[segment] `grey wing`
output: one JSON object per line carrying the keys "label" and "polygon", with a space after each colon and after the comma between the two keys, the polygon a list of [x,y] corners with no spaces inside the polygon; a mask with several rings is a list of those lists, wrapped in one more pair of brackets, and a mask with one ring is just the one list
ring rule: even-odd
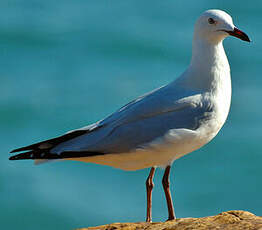
{"label": "grey wing", "polygon": [[[200,97],[198,94],[194,96],[191,96],[171,104],[167,103],[160,103],[155,104],[155,111],[153,111],[150,104],[147,114],[145,111],[148,106],[142,104],[134,110],[130,110],[124,111],[128,114],[123,114],[119,115],[119,119],[113,119],[109,117],[110,122],[101,121],[103,127],[85,135],[83,135],[62,144],[53,149],[53,152],[74,151],[98,152],[101,153],[117,153],[126,152],[139,147],[154,140],[155,139],[164,135],[171,129],[187,129],[194,130],[198,128],[205,119],[208,119],[210,109],[206,103],[199,103]],[[112,116],[117,116],[117,113]],[[143,113],[140,112],[142,109]]]}
{"label": "grey wing", "polygon": [[71,152],[65,157],[76,157],[81,155],[80,152],[85,152],[95,154],[102,154],[118,152],[127,152],[164,135],[168,130],[181,128],[194,130],[198,128],[202,121],[207,116],[208,106],[201,102],[201,94],[193,94],[190,92],[178,92],[174,93],[174,89],[165,86],[153,92],[139,98],[133,101],[105,119],[96,123],[80,129],[72,131],[65,135],[28,146],[14,150],[13,152],[23,151],[27,150],[28,152],[11,157],[13,159],[52,159],[63,158],[65,152]]}
{"label": "grey wing", "polygon": [[121,124],[118,126],[114,127],[111,131],[105,138],[101,139],[98,143],[88,147],[88,151],[100,152],[107,153],[115,153],[128,152],[135,149],[145,145],[151,142],[160,137],[162,137],[171,130],[178,129],[184,129],[195,130],[201,125],[204,120],[208,119],[209,113],[207,112],[207,108],[201,106],[200,103],[197,107],[195,104],[188,104],[184,107],[177,110],[163,113],[150,117],[133,121],[133,122]]}
{"label": "grey wing", "polygon": [[[136,108],[144,108],[145,101],[161,89],[161,88],[158,89],[138,98],[135,100],[129,103],[105,119],[103,120],[79,129],[70,131],[63,135],[26,146],[12,150],[11,153],[20,152],[24,152],[10,157],[9,160],[34,159],[52,159],[63,158],[61,153],[65,151],[82,151],[88,149],[88,146],[92,146],[98,143],[109,135],[115,127],[124,122],[131,121],[136,118],[136,110],[139,115],[142,111]],[[150,103],[145,103],[150,106]]]}

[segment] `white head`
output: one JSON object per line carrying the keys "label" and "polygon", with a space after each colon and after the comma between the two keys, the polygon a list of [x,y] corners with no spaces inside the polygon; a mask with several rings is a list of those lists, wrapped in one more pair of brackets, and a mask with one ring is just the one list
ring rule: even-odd
{"label": "white head", "polygon": [[207,10],[200,16],[196,22],[195,26],[194,37],[196,39],[203,39],[210,43],[216,44],[220,42],[225,38],[230,35],[234,36],[241,39],[242,40],[250,42],[250,41],[247,35],[236,27],[234,26],[233,21],[230,15],[223,11],[219,10]]}

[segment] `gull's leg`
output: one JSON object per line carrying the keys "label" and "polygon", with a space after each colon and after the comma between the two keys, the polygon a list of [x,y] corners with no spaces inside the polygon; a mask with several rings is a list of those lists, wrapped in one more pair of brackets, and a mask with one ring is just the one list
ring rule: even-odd
{"label": "gull's leg", "polygon": [[170,189],[170,184],[169,177],[171,166],[167,166],[165,170],[164,175],[162,179],[162,183],[164,190],[166,198],[168,210],[168,220],[172,220],[176,218],[175,216],[173,204]]}
{"label": "gull's leg", "polygon": [[155,171],[155,167],[152,167],[150,171],[149,175],[146,181],[146,185],[147,199],[147,213],[146,222],[152,222],[152,191],[154,186],[153,179]]}

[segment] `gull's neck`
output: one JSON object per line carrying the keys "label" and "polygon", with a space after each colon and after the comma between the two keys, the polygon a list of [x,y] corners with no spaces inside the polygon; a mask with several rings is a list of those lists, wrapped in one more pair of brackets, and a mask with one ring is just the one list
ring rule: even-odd
{"label": "gull's neck", "polygon": [[181,77],[181,81],[179,80],[184,86],[201,90],[214,91],[219,90],[224,84],[231,85],[230,74],[230,69],[229,65],[223,46],[222,41],[215,43],[210,43],[203,39],[199,39],[195,36],[193,40],[192,55],[191,62],[188,68]]}
{"label": "gull's neck", "polygon": [[210,71],[210,69],[216,66],[217,67],[221,67],[226,68],[224,67],[229,67],[228,61],[223,47],[222,41],[221,41],[217,43],[210,43],[205,40],[201,39],[194,38],[192,46],[192,56],[190,66],[193,68],[197,68],[200,70]]}

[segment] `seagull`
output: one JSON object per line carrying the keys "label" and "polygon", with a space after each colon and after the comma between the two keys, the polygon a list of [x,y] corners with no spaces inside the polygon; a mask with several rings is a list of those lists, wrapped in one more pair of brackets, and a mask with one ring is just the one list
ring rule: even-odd
{"label": "seagull", "polygon": [[205,145],[215,137],[225,122],[229,112],[231,100],[231,84],[230,67],[222,44],[224,39],[230,35],[250,43],[249,37],[235,26],[230,15],[220,10],[208,10],[200,15],[195,24],[192,48],[192,58],[189,66],[180,76],[172,82],[153,91],[141,96],[122,107],[114,113],[102,120],[82,128],[71,131],[61,136],[14,150],[10,153],[20,152],[19,154],[11,156],[9,160],[34,159],[36,164],[54,160],[71,160],[104,165],[131,171],[147,168],[151,168],[146,183],[147,204],[146,213],[146,222],[152,222],[152,191],[154,186],[153,179],[156,167],[160,167],[165,169],[162,181],[163,188],[165,193],[168,211],[168,220],[176,219],[171,194],[169,176],[172,163],[177,159]]}

